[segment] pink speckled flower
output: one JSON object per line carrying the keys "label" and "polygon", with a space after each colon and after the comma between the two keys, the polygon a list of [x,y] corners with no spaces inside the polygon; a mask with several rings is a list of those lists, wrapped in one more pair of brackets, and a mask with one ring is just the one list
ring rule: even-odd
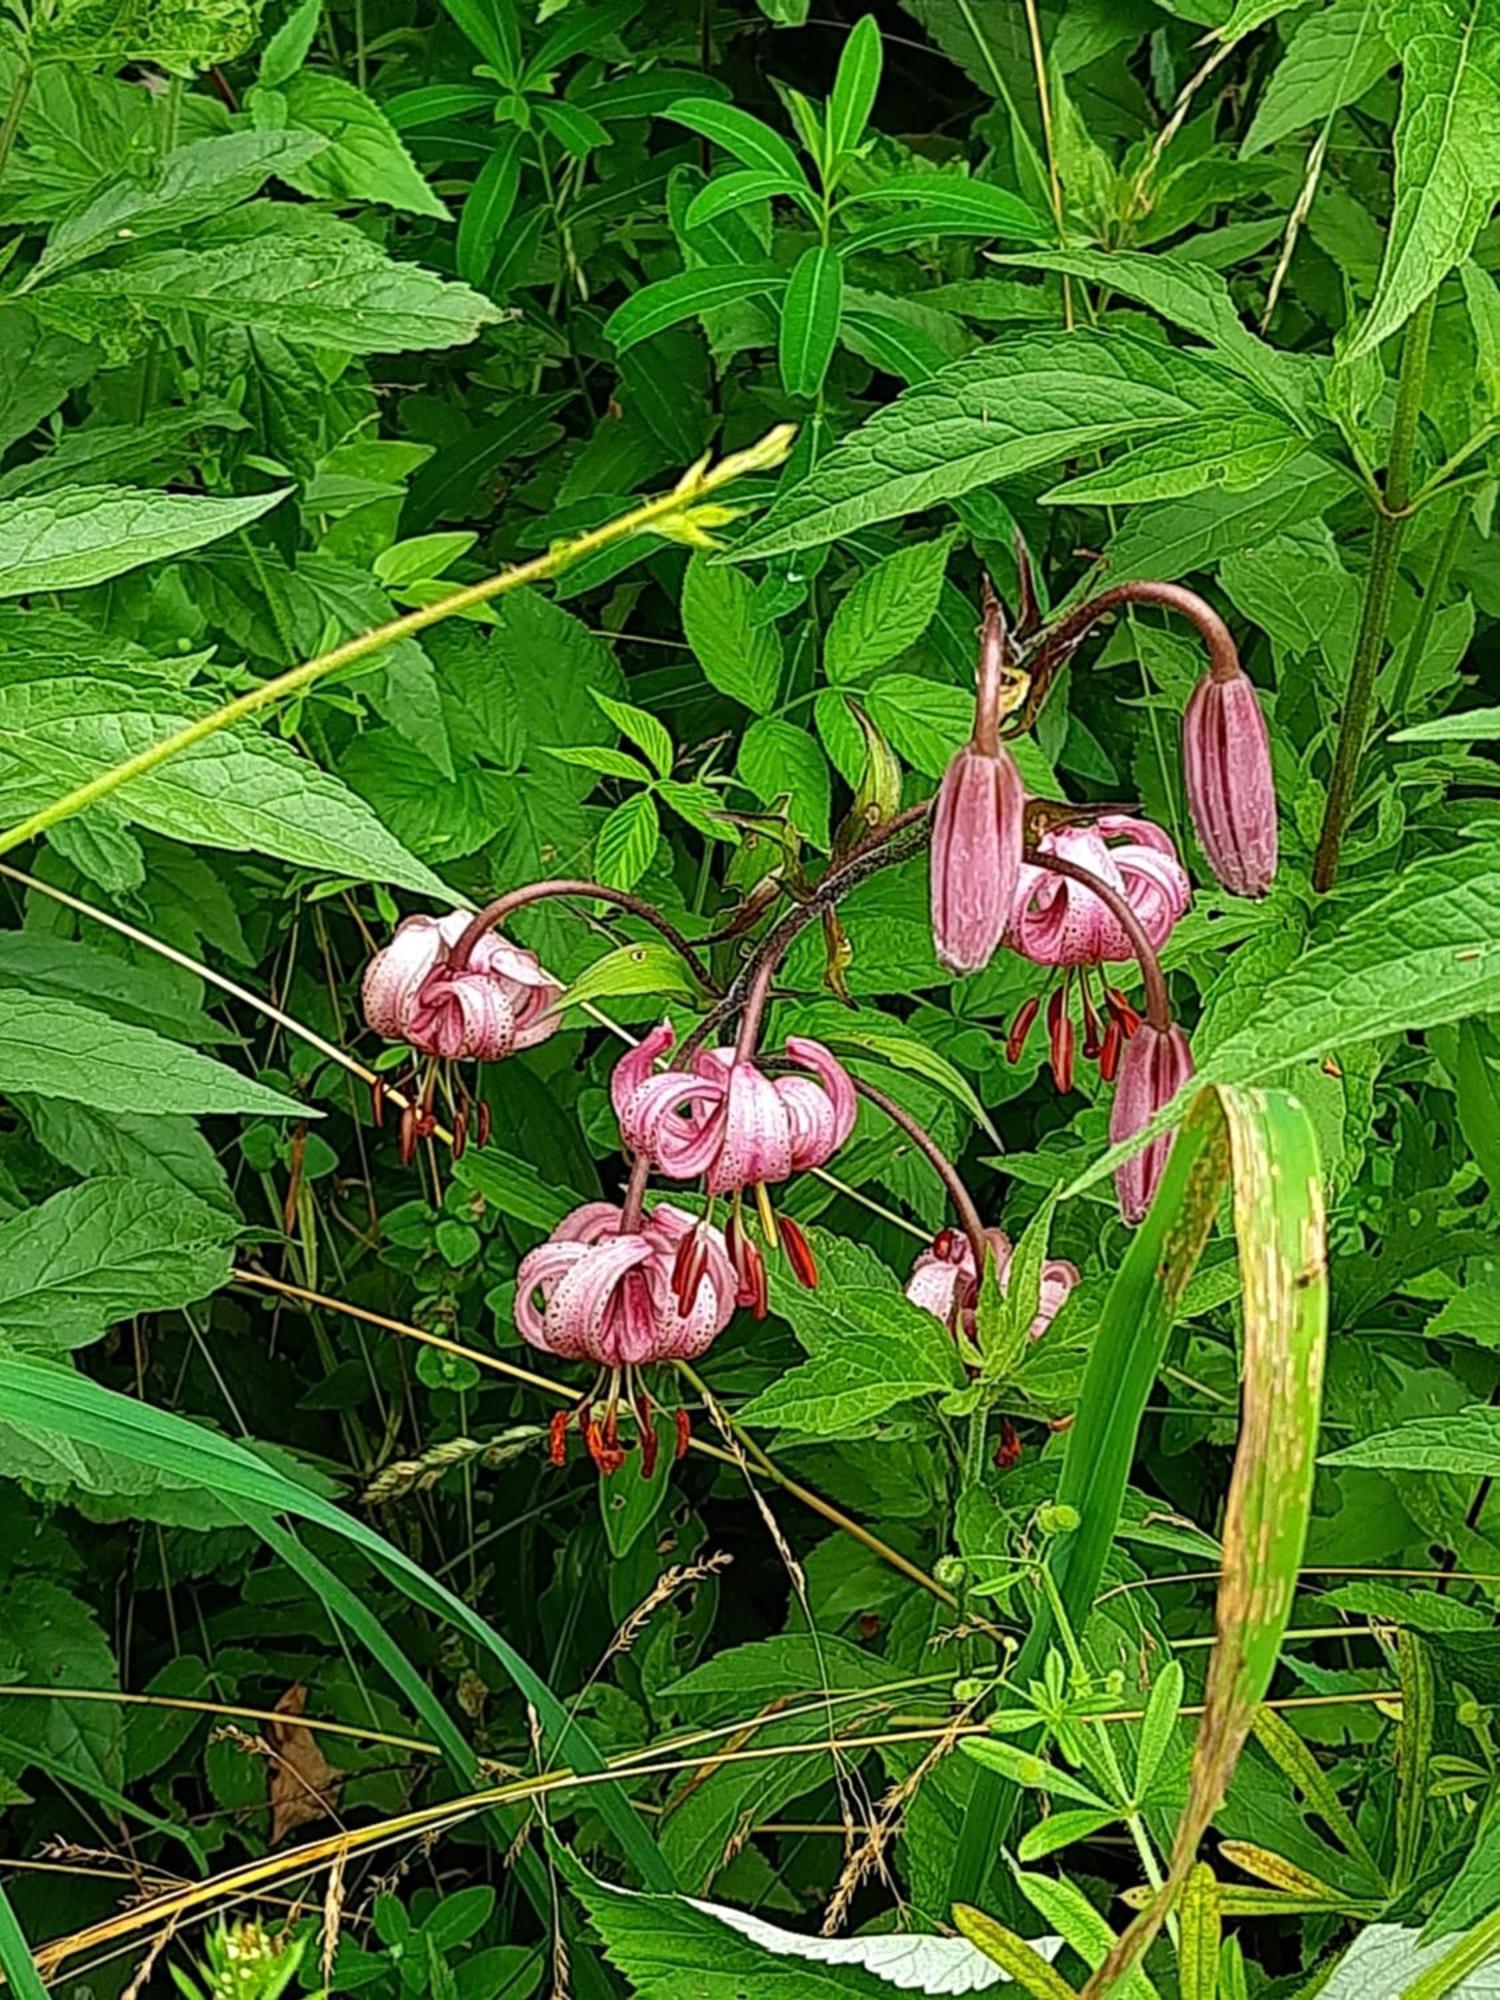
{"label": "pink speckled flower", "polygon": [[785,1055],[812,1075],[769,1078],[751,1061],[737,1061],[731,1047],[697,1051],[691,1069],[654,1072],[654,1062],[674,1045],[674,1032],[664,1021],[620,1060],[611,1081],[611,1095],[625,1145],[671,1179],[686,1181],[705,1176],[710,1194],[731,1193],[753,1185],[783,1182],[795,1173],[823,1164],[846,1141],[856,1118],[856,1095],[847,1073],[824,1044],[794,1035],[786,1041]]}
{"label": "pink speckled flower", "polygon": [[[1174,1024],[1162,1030],[1143,1020],[1125,1048],[1109,1128],[1112,1143],[1120,1143],[1144,1129],[1195,1072],[1186,1033]],[[1121,1212],[1127,1223],[1138,1224],[1148,1212],[1175,1137],[1170,1131],[1154,1139],[1116,1170],[1115,1181]]]}
{"label": "pink speckled flower", "polygon": [[[1037,850],[1086,867],[1124,897],[1154,949],[1159,950],[1188,906],[1192,890],[1169,835],[1150,822],[1121,814],[1105,814],[1088,825],[1057,827],[1041,835]],[[1049,966],[1089,966],[1134,957],[1132,942],[1108,907],[1083,884],[1027,862],[1020,870],[1008,940],[1014,950],[1036,963]]]}
{"label": "pink speckled flower", "polygon": [[1254,685],[1242,670],[1222,677],[1206,676],[1194,690],[1183,716],[1184,787],[1198,840],[1218,880],[1233,894],[1257,899],[1267,894],[1275,874],[1278,851],[1277,809],[1267,729]]}
{"label": "pink speckled flower", "polygon": [[[908,1300],[942,1320],[957,1335],[975,1344],[975,1316],[979,1287],[973,1249],[964,1231],[947,1227],[915,1260],[904,1292]],[[1039,1307],[1028,1331],[1034,1341],[1042,1336],[1081,1277],[1076,1267],[1067,1260],[1047,1259],[1042,1266]],[[995,1259],[997,1278],[1002,1294],[1007,1291],[1014,1246],[1003,1229],[993,1228],[984,1232]]]}
{"label": "pink speckled flower", "polygon": [[362,998],[367,1025],[387,1039],[406,1042],[419,1053],[444,1058],[500,1059],[549,1038],[561,1018],[552,1010],[564,989],[541,968],[535,955],[491,931],[478,941],[463,972],[448,971],[449,956],[471,920],[466,912],[455,911],[441,918],[419,915],[404,919],[388,944],[374,955],[363,977]]}

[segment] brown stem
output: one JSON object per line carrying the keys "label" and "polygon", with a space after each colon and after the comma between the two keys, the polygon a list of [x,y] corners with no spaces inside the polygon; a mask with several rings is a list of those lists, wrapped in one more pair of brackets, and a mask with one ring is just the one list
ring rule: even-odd
{"label": "brown stem", "polygon": [[650,1166],[649,1155],[640,1152],[634,1158],[622,1208],[619,1234],[626,1235],[636,1232],[641,1219]]}
{"label": "brown stem", "polygon": [[856,1092],[889,1117],[922,1152],[942,1180],[970,1244],[974,1256],[976,1273],[981,1280],[989,1247],[979,1213],[957,1169],[931,1135],[908,1111],[878,1088],[857,1077],[850,1076]]}
{"label": "brown stem", "polygon": [[1140,966],[1146,991],[1146,1015],[1154,1029],[1165,1032],[1171,1025],[1171,1012],[1165,981],[1156,952],[1127,900],[1112,886],[1091,870],[1077,863],[1048,853],[1034,852],[1027,857],[1034,865],[1079,883],[1106,905],[1128,937]]}
{"label": "brown stem", "polygon": [[587,880],[559,878],[532,883],[504,893],[475,914],[450,954],[449,970],[462,973],[480,940],[510,915],[531,904],[551,898],[580,897],[606,902],[652,925],[683,959],[701,986],[710,993],[718,992],[717,984],[691,944],[652,905],[630,893]]}
{"label": "brown stem", "polygon": [[1030,728],[1054,675],[1099,619],[1130,603],[1156,604],[1179,613],[1195,626],[1209,655],[1209,677],[1222,683],[1243,672],[1233,637],[1223,619],[1199,594],[1179,584],[1142,579],[1117,584],[1076,607],[1040,638],[1030,663],[1032,686],[1024,710],[1005,733],[1014,735]]}
{"label": "brown stem", "polygon": [[683,1044],[676,1061],[684,1063],[716,1034],[723,1024],[747,1006],[764,966],[773,971],[802,930],[817,921],[849,891],[881,869],[909,858],[919,845],[903,838],[920,829],[922,840],[934,803],[930,799],[904,810],[882,826],[841,866],[830,871],[809,895],[786,912],[766,934],[718,1002]]}

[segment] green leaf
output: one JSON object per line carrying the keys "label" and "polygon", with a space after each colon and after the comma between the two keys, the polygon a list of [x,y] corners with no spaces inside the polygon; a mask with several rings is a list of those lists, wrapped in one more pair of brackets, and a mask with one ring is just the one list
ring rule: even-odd
{"label": "green leaf", "polygon": [[784,796],[788,801],[791,820],[796,829],[820,851],[828,851],[831,787],[827,761],[815,740],[802,728],[780,718],[764,718],[753,723],[741,740],[737,762],[737,773],[759,800],[768,806]]}
{"label": "green leaf", "polygon": [[782,302],[779,344],[779,363],[783,386],[789,396],[812,399],[820,390],[838,338],[843,285],[843,268],[839,254],[828,246],[814,245],[806,249],[791,273]]}
{"label": "green leaf", "polygon": [[0,991],[0,1091],[70,1099],[110,1112],[161,1114],[177,1113],[315,1117],[322,1115],[201,1054],[149,1031],[62,999],[42,999],[12,989]]}
{"label": "green leaf", "polygon": [[1035,1755],[1002,1740],[982,1736],[965,1738],[959,1747],[971,1760],[1006,1777],[1013,1784],[1084,1804],[1099,1810],[1108,1810],[1108,1802],[1066,1771]]}
{"label": "green leaf", "polygon": [[748,298],[778,295],[786,289],[787,273],[769,264],[702,265],[647,285],[632,293],[609,317],[602,331],[619,353],[687,319]]}
{"label": "green leaf", "polygon": [[246,0],[94,0],[60,0],[45,16],[30,21],[28,32],[29,51],[36,60],[108,67],[112,72],[129,63],[148,63],[180,73],[223,64],[249,51],[259,27],[259,7]]}
{"label": "green leaf", "polygon": [[[444,348],[467,343],[502,316],[500,309],[465,285],[446,281],[419,265],[393,260],[357,231],[315,216],[317,231],[284,229],[257,239],[149,254],[109,270],[83,273],[45,287],[32,296],[33,308],[73,333],[118,336],[131,313],[156,322],[182,312],[211,324],[244,327],[291,342],[362,354]],[[199,500],[196,507],[229,504]]]}
{"label": "green leaf", "polygon": [[745,165],[805,185],[805,176],[794,151],[784,138],[761,120],[733,105],[699,97],[678,99],[663,115],[723,147]]}
{"label": "green leaf", "polygon": [[1280,473],[1245,492],[1214,491],[1132,512],[1106,545],[1106,562],[1095,587],[1142,577],[1171,581],[1232,555],[1264,546],[1289,529],[1313,521],[1347,493],[1347,479],[1318,456],[1307,452],[1284,467]]}
{"label": "green leaf", "polygon": [[1039,215],[1008,190],[995,184],[947,173],[917,172],[887,177],[857,192],[858,204],[915,204],[915,213],[860,230],[851,247],[865,248],[912,231],[915,241],[930,233],[960,233],[984,237],[999,236],[1038,243],[1046,241],[1050,230]]}
{"label": "green leaf", "polygon": [[1424,742],[1476,743],[1500,740],[1500,707],[1479,707],[1470,709],[1460,709],[1444,715],[1435,716],[1392,733],[1390,740],[1395,743]]}
{"label": "green leaf", "polygon": [[[451,892],[390,834],[367,805],[340,781],[252,723],[207,737],[122,786],[111,802],[133,822],[175,839],[235,851],[255,851],[338,876],[389,882],[452,904]],[[20,816],[160,742],[194,718],[193,710],[141,705],[139,693],[104,679],[64,679],[0,686],[0,816]]]}
{"label": "green leaf", "polygon": [[827,149],[830,163],[857,147],[863,136],[879,87],[882,63],[882,46],[878,23],[872,15],[861,16],[845,40],[827,110]]}
{"label": "green leaf", "polygon": [[664,999],[675,997],[694,1004],[704,997],[680,955],[665,940],[647,940],[619,946],[593,963],[568,988],[561,1005],[575,1006],[623,995],[650,994]]}
{"label": "green leaf", "polygon": [[28,289],[64,270],[121,245],[187,229],[251,198],[272,175],[287,179],[326,147],[326,139],[304,132],[244,130],[202,138],[164,155],[155,170],[143,181],[123,177],[107,182],[101,191],[56,223],[24,288]]}
{"label": "green leaf", "polygon": [[1451,1414],[1415,1418],[1325,1455],[1323,1463],[1405,1472],[1445,1472],[1481,1478],[1500,1474],[1500,1411],[1485,1405],[1475,1405]]}
{"label": "green leaf", "polygon": [[286,497],[287,488],[231,500],[107,485],[98,485],[25,496],[6,506],[0,519],[0,597],[15,597],[43,591],[75,589],[97,584],[148,563],[162,563],[230,534],[264,515]]}
{"label": "green leaf", "polygon": [[774,624],[755,622],[755,590],[747,578],[735,570],[696,554],[687,565],[681,600],[681,619],[684,633],[712,686],[760,714],[775,705],[782,672],[781,640]]}
{"label": "green leaf", "polygon": [[674,746],[669,732],[656,716],[644,709],[613,698],[596,689],[591,691],[594,700],[605,715],[612,720],[625,736],[643,750],[659,777],[669,776],[675,759]]}
{"label": "green leaf", "polygon": [[469,284],[482,285],[493,263],[504,232],[512,214],[520,185],[525,135],[518,126],[499,134],[496,146],[464,200],[457,233],[456,258],[459,275]]}
{"label": "green leaf", "polygon": [[205,1296],[228,1282],[233,1219],[189,1195],[121,1179],[100,1178],[66,1190],[0,1226],[0,1336],[22,1351],[59,1352],[88,1343],[120,1320],[140,1312],[166,1311]]}
{"label": "green leaf", "polygon": [[1381,26],[1381,10],[1376,0],[1330,0],[1296,25],[1261,97],[1241,152],[1247,158],[1272,146],[1296,131],[1321,123],[1344,106],[1355,102],[1392,67],[1395,57]]}
{"label": "green leaf", "polygon": [[34,1958],[4,1890],[0,1887],[0,1970],[4,1971],[7,1984],[18,2000],[47,2000],[47,1993],[37,1973]]}
{"label": "green leaf", "polygon": [[936,612],[953,543],[952,535],[901,548],[862,574],[836,606],[824,642],[824,668],[829,681],[839,684],[855,680],[894,659],[923,636]]}
{"label": "green leaf", "polygon": [[[987,1914],[961,1902],[952,1907],[952,1920],[962,1937],[972,1943],[992,1963],[1000,1966],[1010,1981],[1034,2000],[1075,2000],[1074,1989],[1053,1970],[1049,1960],[1061,1946],[1062,1939],[1029,1940],[1012,1931]],[[1052,1949],[1042,1956],[1047,1945]]]}
{"label": "green leaf", "polygon": [[627,889],[634,887],[650,867],[661,835],[655,799],[649,791],[641,791],[626,799],[611,811],[600,827],[595,838],[595,861],[599,880],[609,886]]}
{"label": "green leaf", "polygon": [[1121,437],[1170,434],[1184,422],[1212,411],[1242,411],[1243,395],[1228,378],[1183,353],[1122,334],[1080,330],[1072,334],[1030,333],[995,342],[910,388],[839,443],[801,483],[779,496],[763,522],[733,550],[736,561],[779,555],[848,536],[881,520],[904,516]]}
{"label": "green leaf", "polygon": [[1493,0],[1393,0],[1383,23],[1403,67],[1401,107],[1394,137],[1396,163],[1393,207],[1375,297],[1342,358],[1350,363],[1381,345],[1435,289],[1451,269],[1466,259],[1500,192],[1500,11]]}
{"label": "green leaf", "polygon": [[469,40],[496,72],[504,87],[513,87],[521,77],[522,37],[519,17],[513,0],[444,0],[445,8]]}
{"label": "green leaf", "polygon": [[[279,91],[281,120],[295,131],[324,137],[324,149],[280,176],[304,194],[339,201],[371,201],[396,210],[447,221],[450,212],[432,190],[381,107],[353,83],[323,70],[302,70]],[[259,93],[251,108],[262,118]]]}
{"label": "green leaf", "polygon": [[1135,1799],[1139,1803],[1147,1796],[1177,1727],[1185,1686],[1185,1676],[1181,1663],[1174,1659],[1166,1663],[1153,1682],[1137,1737]]}
{"label": "green leaf", "polygon": [[1218,416],[1184,424],[1176,434],[1116,455],[1104,469],[1082,474],[1054,486],[1041,497],[1046,505],[1095,505],[1128,504],[1175,498],[1215,488],[1237,493],[1257,486],[1299,455],[1306,448],[1302,435],[1274,415],[1249,412],[1236,416]]}
{"label": "green leaf", "polygon": [[806,1362],[790,1370],[740,1408],[738,1419],[747,1424],[782,1427],[813,1436],[847,1436],[902,1402],[946,1392],[962,1385],[963,1371],[952,1337],[942,1323],[897,1295],[854,1286],[840,1286],[837,1298],[828,1302],[826,1330],[834,1329]]}
{"label": "green leaf", "polygon": [[197,402],[187,409],[158,411],[141,423],[93,424],[65,432],[53,449],[0,475],[0,497],[72,486],[122,481],[164,463],[174,467],[188,456],[200,433],[219,431],[243,432],[248,428],[245,419],[227,407]]}
{"label": "green leaf", "polygon": [[259,87],[274,91],[288,81],[301,69],[311,48],[321,16],[323,0],[297,0],[281,25],[266,42],[261,56],[257,78]]}
{"label": "green leaf", "polygon": [[782,175],[754,169],[741,169],[718,175],[705,185],[688,206],[683,222],[683,229],[690,234],[721,215],[732,213],[752,203],[782,197],[806,198],[806,182],[791,180]]}

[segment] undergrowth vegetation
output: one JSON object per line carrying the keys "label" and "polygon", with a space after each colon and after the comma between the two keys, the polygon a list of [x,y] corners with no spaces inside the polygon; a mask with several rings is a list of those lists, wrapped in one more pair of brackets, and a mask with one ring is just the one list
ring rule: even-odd
{"label": "undergrowth vegetation", "polygon": [[11,1995],[854,2000],[1012,1989],[1038,2000],[1428,2000],[1490,1993],[1500,1944],[1500,1364],[1500,837],[1494,813],[1493,518],[1500,464],[1500,3],[1488,0],[459,0],[12,0],[0,37],[0,1962]]}

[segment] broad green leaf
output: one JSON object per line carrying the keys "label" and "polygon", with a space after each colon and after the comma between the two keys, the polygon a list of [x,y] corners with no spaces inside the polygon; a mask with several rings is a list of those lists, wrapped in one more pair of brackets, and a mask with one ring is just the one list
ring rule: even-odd
{"label": "broad green leaf", "polygon": [[633,888],[651,866],[660,837],[660,823],[655,799],[650,791],[640,791],[625,799],[609,813],[596,834],[594,852],[598,879],[606,885],[626,889]]}
{"label": "broad green leaf", "polygon": [[[359,880],[383,880],[452,903],[444,884],[391,835],[362,800],[338,779],[252,723],[207,737],[123,786],[112,801],[132,822],[178,840],[236,851],[256,851],[309,868]],[[68,678],[0,688],[0,816],[11,822],[153,746],[193,719],[193,709],[143,705],[139,694],[108,680]]]}
{"label": "broad green leaf", "polygon": [[814,398],[820,390],[838,338],[843,285],[843,267],[839,254],[825,245],[809,246],[793,269],[782,300],[779,345],[779,362],[783,387],[790,397]]}
{"label": "broad green leaf", "polygon": [[953,363],[869,418],[833,449],[807,478],[779,496],[763,522],[733,552],[736,560],[756,559],[822,545],[889,518],[904,516],[1119,438],[1169,434],[1185,421],[1216,411],[1242,411],[1244,398],[1231,379],[1185,354],[1122,334],[1080,330],[1074,334],[1030,333],[999,341]]}
{"label": "broad green leaf", "polygon": [[443,0],[447,11],[473,45],[493,68],[504,87],[511,87],[520,79],[522,59],[522,33],[515,0]]}
{"label": "broad green leaf", "polygon": [[266,40],[261,56],[257,79],[261,87],[274,91],[289,80],[301,69],[311,48],[322,12],[323,0],[297,0],[278,29]]}
{"label": "broad green leaf", "polygon": [[1492,418],[1500,409],[1500,290],[1491,274],[1470,260],[1460,266],[1459,273],[1475,338],[1477,383]]}
{"label": "broad green leaf", "polygon": [[116,1016],[194,1044],[233,1041],[237,1036],[202,1010],[202,983],[191,973],[155,957],[127,957],[93,939],[70,939],[35,928],[0,932],[0,986],[19,986],[38,996],[54,995],[100,1007]]}
{"label": "broad green leaf", "polygon": [[110,1112],[160,1114],[177,1113],[312,1117],[322,1115],[191,1049],[135,1026],[63,999],[41,999],[14,989],[0,990],[0,1091],[70,1099]]}
{"label": "broad green leaf", "polygon": [[740,1408],[738,1420],[752,1425],[777,1426],[816,1436],[848,1435],[898,1404],[922,1396],[944,1393],[961,1385],[963,1372],[953,1339],[941,1322],[896,1295],[844,1286],[829,1304],[830,1324],[837,1324],[838,1336],[822,1342],[807,1361],[790,1370]]}
{"label": "broad green leaf", "polygon": [[1174,1659],[1167,1662],[1153,1681],[1137,1737],[1135,1798],[1138,1803],[1148,1794],[1176,1728],[1184,1694],[1185,1676],[1180,1662]]}
{"label": "broad green leaf", "polygon": [[63,1191],[0,1226],[0,1338],[22,1351],[59,1352],[87,1343],[118,1321],[137,1313],[169,1310],[205,1296],[227,1282],[230,1268],[229,1242],[236,1225],[222,1210],[160,1186],[104,1177]]}
{"label": "broad green leaf", "polygon": [[57,1160],[78,1174],[128,1177],[136,1183],[189,1193],[238,1219],[220,1158],[191,1118],[179,1115],[110,1114],[80,1103],[32,1096],[21,1100],[36,1141]]}
{"label": "broad green leaf", "polygon": [[43,252],[22,288],[27,290],[60,272],[129,241],[185,230],[252,197],[272,175],[287,179],[327,145],[321,136],[300,132],[244,130],[202,138],[166,154],[155,171],[142,182],[123,177],[109,183],[84,205],[63,217],[50,231]]}
{"label": "broad green leaf", "polygon": [[597,960],[567,988],[562,1005],[575,1006],[628,994],[650,994],[661,998],[676,997],[693,1004],[704,998],[681,956],[664,940],[651,939],[622,945]]}
{"label": "broad green leaf", "polygon": [[98,351],[44,325],[21,304],[8,301],[0,316],[0,447],[7,447],[28,434],[38,422],[59,407],[71,390],[94,374],[101,363]]}
{"label": "broad green leaf", "polygon": [[594,700],[602,711],[628,739],[640,747],[659,777],[669,776],[675,759],[674,746],[669,732],[655,715],[637,706],[614,698],[596,689],[591,691]]}
{"label": "broad green leaf", "polygon": [[878,23],[872,15],[864,15],[854,24],[844,45],[827,110],[827,149],[830,162],[859,145],[878,91],[882,64],[882,47]]}
{"label": "broad green leaf", "polygon": [[[1483,1021],[1467,1019],[1459,1023],[1455,1102],[1461,1129],[1480,1170],[1492,1191],[1500,1190],[1500,1046],[1491,1027]],[[1496,1300],[1495,1324],[1500,1325],[1500,1299]]]}
{"label": "broad green leaf", "polygon": [[1272,414],[1248,413],[1238,416],[1221,416],[1184,424],[1176,434],[1115,455],[1102,470],[1081,474],[1050,489],[1042,497],[1045,504],[1096,505],[1128,504],[1175,498],[1216,488],[1228,492],[1242,492],[1257,486],[1305,450],[1301,434]]}
{"label": "broad green leaf", "polygon": [[1491,1819],[1487,1824],[1481,1824],[1473,1844],[1448,1883],[1422,1934],[1424,1944],[1449,1938],[1500,1907],[1500,1824]]}
{"label": "broad green leaf", "polygon": [[5,506],[0,523],[0,597],[15,597],[45,591],[76,589],[97,584],[148,563],[163,563],[238,530],[280,504],[288,488],[231,500],[118,486],[98,485],[24,496]]}
{"label": "broad green leaf", "polygon": [[741,740],[737,762],[738,775],[763,804],[768,805],[785,796],[793,825],[815,848],[827,852],[830,835],[831,784],[828,764],[815,739],[803,728],[780,718],[763,718],[752,724]]}
{"label": "broad green leaf", "polygon": [[664,116],[723,147],[748,167],[805,184],[805,177],[794,150],[780,134],[757,118],[734,105],[699,97],[677,99]]}
{"label": "broad green leaf", "polygon": [[1474,743],[1500,740],[1500,707],[1479,707],[1459,710],[1443,715],[1435,716],[1392,733],[1390,740],[1395,743],[1426,742]]}
{"label": "broad green leaf", "polygon": [[[291,230],[244,241],[152,253],[109,270],[81,273],[46,286],[31,297],[33,308],[70,332],[120,339],[134,316],[154,322],[181,312],[210,324],[243,327],[295,343],[362,355],[465,345],[502,316],[499,309],[467,286],[445,280],[416,264],[393,260],[358,232],[319,218],[319,231]],[[229,504],[197,500],[199,506]]]}
{"label": "broad green leaf", "polygon": [[65,432],[53,449],[0,475],[0,496],[6,497],[76,486],[121,482],[158,465],[176,466],[188,453],[199,433],[246,430],[246,419],[227,407],[196,402],[186,409],[159,411],[140,423],[94,424]]}
{"label": "broad green leaf", "polygon": [[1277,475],[1244,493],[1211,492],[1132,511],[1106,545],[1104,570],[1091,581],[1091,588],[1143,577],[1171,582],[1234,553],[1263,546],[1290,529],[1316,520],[1349,491],[1346,477],[1309,452],[1287,464]]}
{"label": "broad green leaf", "polygon": [[353,83],[323,70],[303,69],[276,93],[278,116],[268,116],[271,106],[257,93],[252,108],[261,123],[286,125],[298,133],[322,136],[324,148],[280,176],[302,193],[336,201],[366,200],[400,211],[448,221],[448,209],[432,190],[381,107]]}
{"label": "broad green leaf", "polygon": [[538,1176],[536,1166],[518,1159],[493,1143],[482,1149],[470,1148],[455,1165],[454,1174],[460,1184],[477,1192],[501,1214],[523,1222],[549,1235],[573,1208],[577,1207],[583,1197],[569,1190],[546,1185]]}
{"label": "broad green leaf", "polygon": [[[1420,1931],[1391,1923],[1371,1923],[1362,1928],[1337,1963],[1317,1998],[1322,2000],[1384,2000],[1492,2000],[1494,1985],[1493,1969],[1484,1963],[1500,1940],[1490,1939],[1477,1964],[1466,1963],[1444,1977],[1444,1962],[1455,1949],[1452,1939],[1422,1945]],[[1487,1919],[1493,1930],[1495,1919]]]}
{"label": "broad green leaf", "polygon": [[735,570],[696,554],[688,564],[682,592],[681,617],[683,630],[712,686],[760,714],[775,705],[782,671],[781,640],[774,624],[755,622],[755,590],[747,578]]}
{"label": "broad green leaf", "polygon": [[1330,4],[1318,7],[1297,24],[1261,96],[1241,153],[1250,157],[1298,131],[1320,123],[1345,105],[1355,102],[1392,67],[1395,57],[1382,29],[1382,10],[1375,0],[1330,0]]}
{"label": "broad green leaf", "polygon": [[1376,295],[1342,358],[1350,363],[1381,345],[1468,255],[1500,192],[1500,7],[1495,0],[1392,0],[1383,23],[1403,67],[1401,108],[1394,139],[1396,161],[1394,200]]}
{"label": "broad green leaf", "polygon": [[28,25],[29,51],[38,61],[109,67],[112,71],[127,63],[149,63],[180,73],[224,63],[244,54],[254,43],[259,24],[259,8],[250,0],[197,0],[190,6],[179,0],[63,0]]}
{"label": "broad green leaf", "polygon": [[835,608],[824,641],[823,665],[829,681],[840,684],[854,680],[897,657],[923,635],[936,612],[953,543],[951,535],[902,548],[861,574]]}
{"label": "broad green leaf", "polygon": [[1485,1405],[1474,1405],[1451,1414],[1414,1418],[1325,1455],[1324,1463],[1406,1472],[1445,1472],[1477,1477],[1490,1477],[1500,1473],[1500,1411]]}
{"label": "broad green leaf", "polygon": [[786,290],[787,274],[773,265],[702,265],[639,288],[609,316],[603,330],[620,354],[635,344],[695,316],[748,298],[778,295]]}
{"label": "broad green leaf", "polygon": [[1017,1857],[1023,1864],[1028,1865],[1079,1841],[1086,1840],[1119,1822],[1119,1810],[1106,1806],[1098,1809],[1071,1808],[1049,1810],[1046,1817],[1030,1825],[1017,1844]]}

